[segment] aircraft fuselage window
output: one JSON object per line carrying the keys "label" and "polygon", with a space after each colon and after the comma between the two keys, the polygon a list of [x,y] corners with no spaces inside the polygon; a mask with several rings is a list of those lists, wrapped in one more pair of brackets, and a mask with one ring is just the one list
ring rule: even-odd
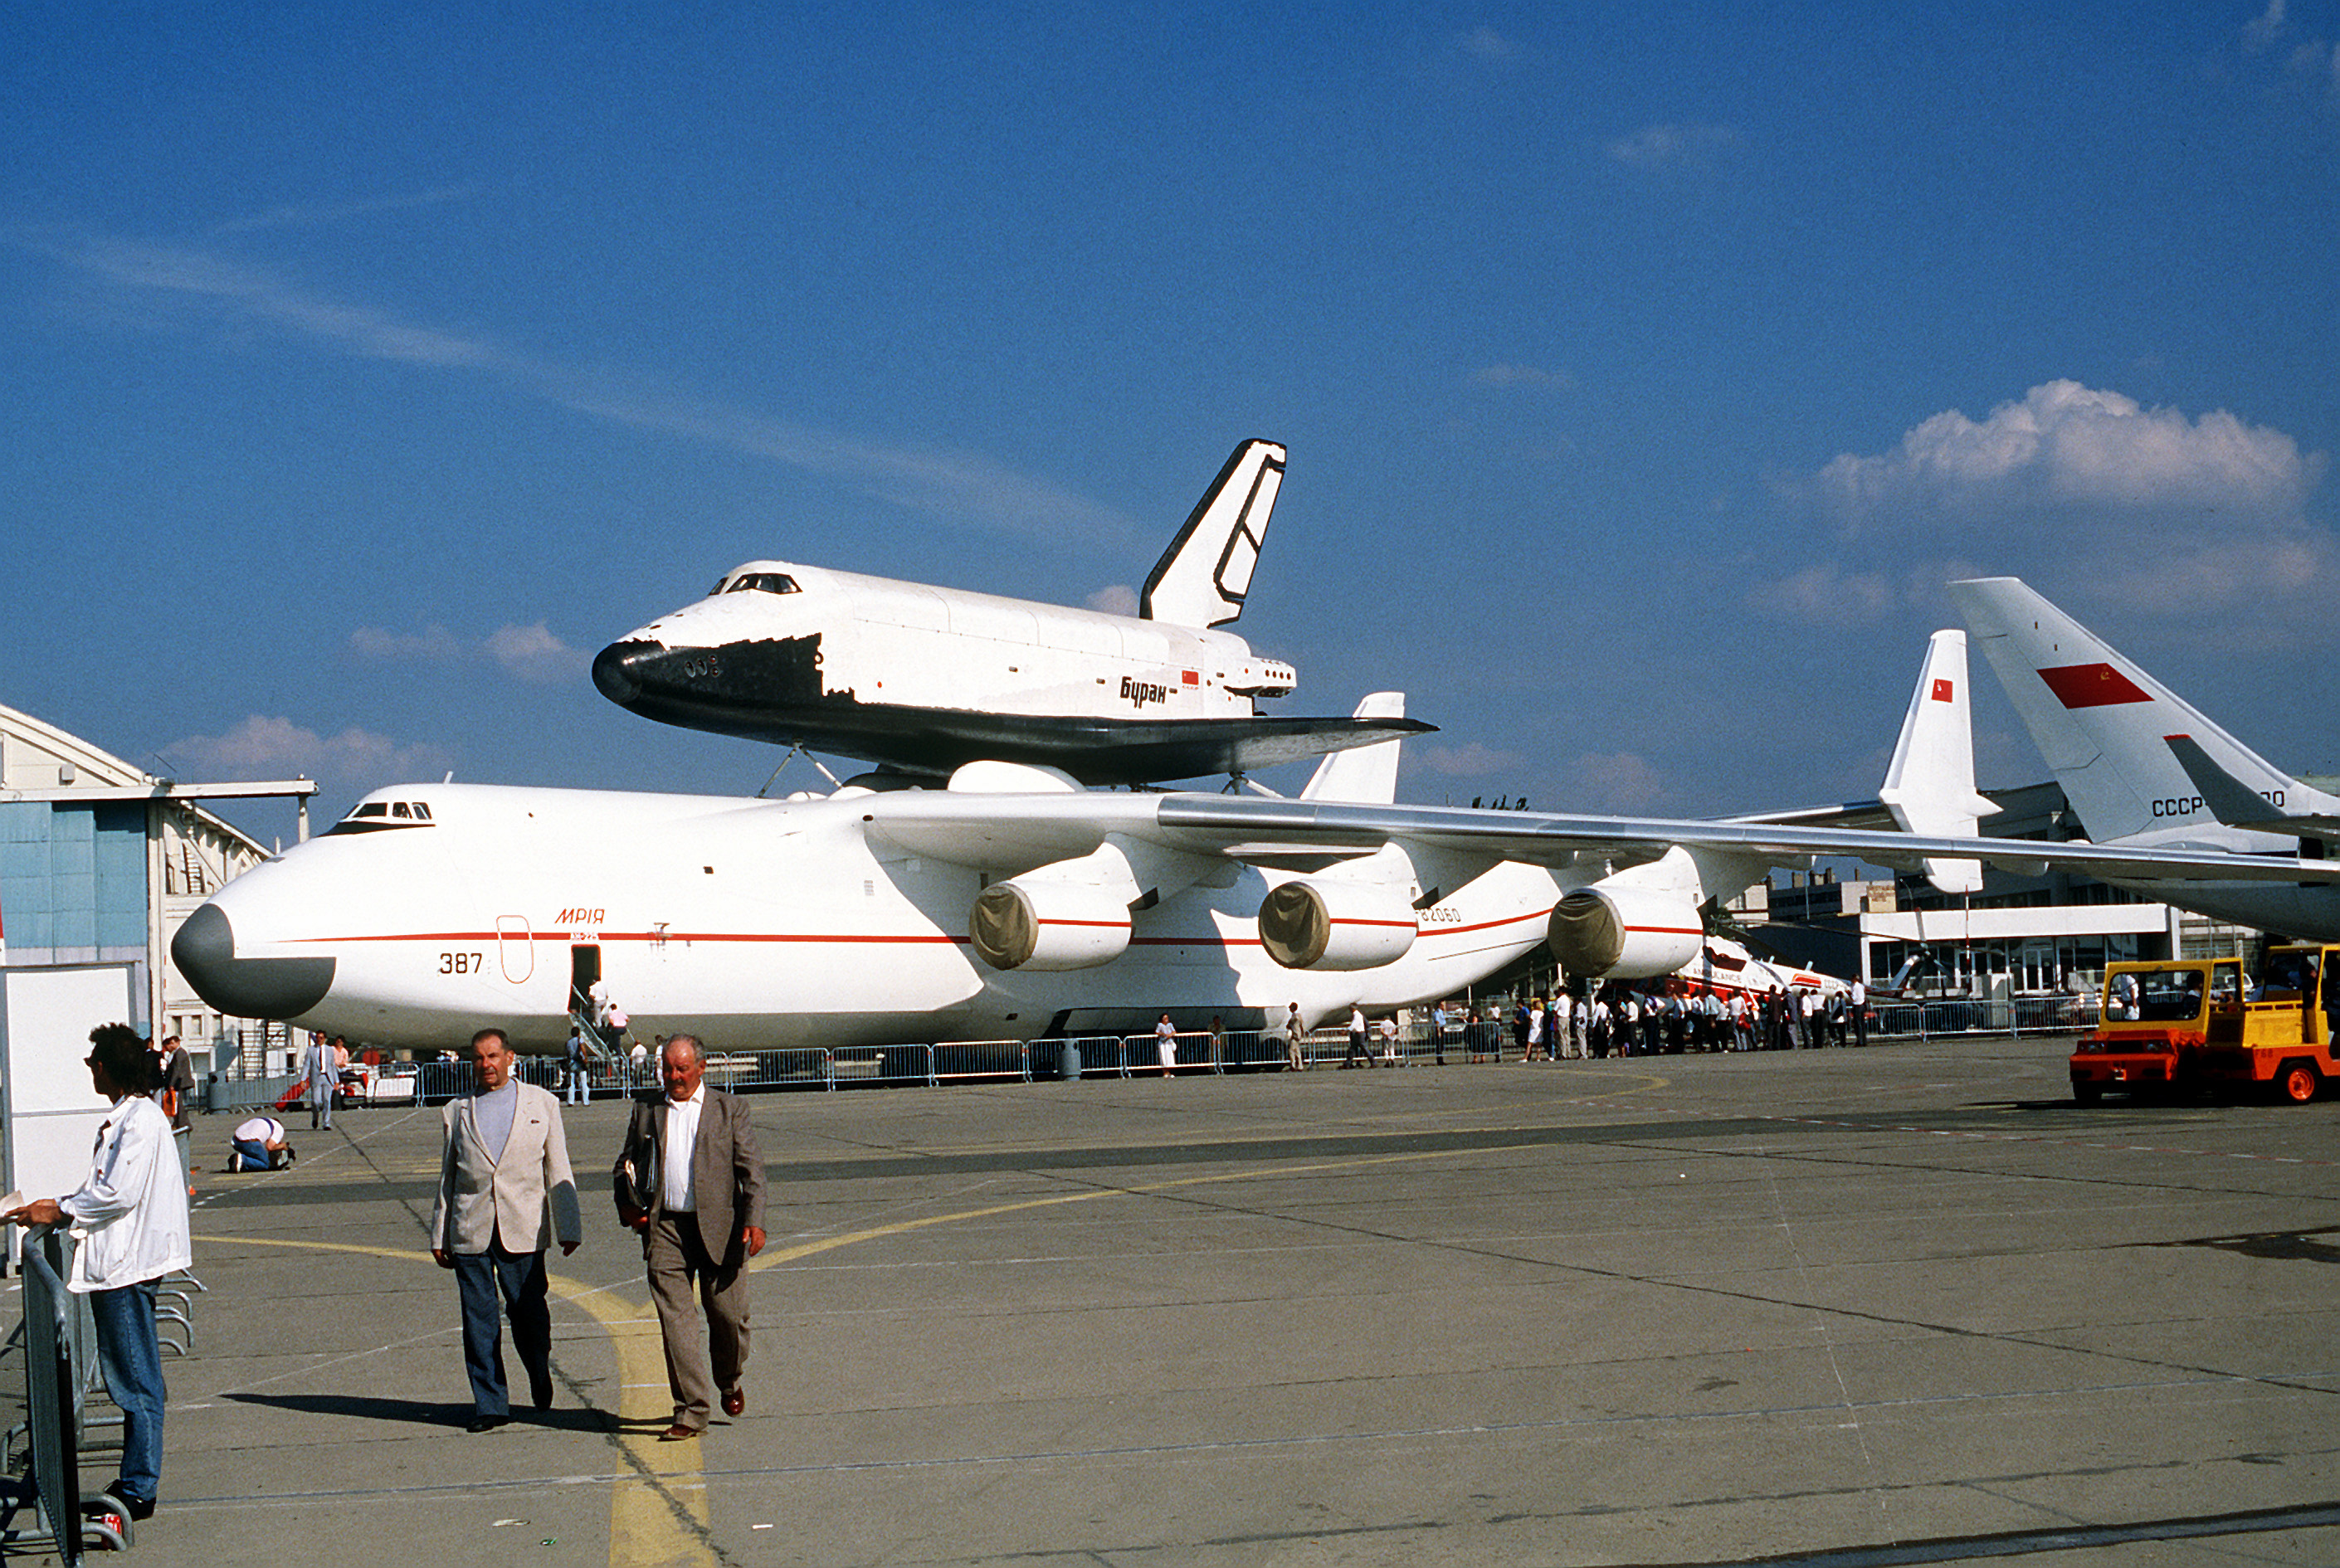
{"label": "aircraft fuselage window", "polygon": [[735,592],[752,590],[784,594],[798,592],[800,589],[791,577],[778,573],[743,573],[730,582],[727,591]]}

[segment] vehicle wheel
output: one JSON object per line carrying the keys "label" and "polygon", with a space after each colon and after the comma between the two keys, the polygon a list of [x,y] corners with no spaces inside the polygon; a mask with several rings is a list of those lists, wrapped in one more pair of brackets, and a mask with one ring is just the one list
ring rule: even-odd
{"label": "vehicle wheel", "polygon": [[2279,1094],[2283,1099],[2291,1104],[2306,1104],[2315,1097],[2320,1084],[2319,1077],[2314,1067],[2306,1063],[2295,1062],[2287,1064],[2279,1071],[2276,1081]]}
{"label": "vehicle wheel", "polygon": [[2093,1083],[2075,1081],[2072,1087],[2075,1102],[2083,1105],[2093,1105],[2100,1099],[2103,1093],[2101,1087]]}

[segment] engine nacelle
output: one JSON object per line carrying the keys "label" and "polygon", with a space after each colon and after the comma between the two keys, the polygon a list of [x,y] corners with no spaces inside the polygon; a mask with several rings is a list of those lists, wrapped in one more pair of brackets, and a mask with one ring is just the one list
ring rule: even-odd
{"label": "engine nacelle", "polygon": [[997,969],[1073,970],[1107,964],[1125,952],[1131,937],[1131,918],[1126,903],[1109,889],[1087,886],[1042,883],[1029,886],[1011,879],[995,884],[979,894],[971,907],[969,930],[974,951],[987,964]]}
{"label": "engine nacelle", "polygon": [[1645,978],[1668,974],[1696,958],[1702,948],[1703,925],[1696,908],[1679,895],[1632,887],[1587,887],[1570,892],[1553,908],[1548,926],[1547,944],[1568,975],[1597,978]]}
{"label": "engine nacelle", "polygon": [[1257,924],[1264,948],[1281,966],[1294,969],[1353,970],[1378,968],[1405,956],[1419,932],[1419,918],[1403,888],[1301,879],[1286,882],[1271,890],[1261,906]]}

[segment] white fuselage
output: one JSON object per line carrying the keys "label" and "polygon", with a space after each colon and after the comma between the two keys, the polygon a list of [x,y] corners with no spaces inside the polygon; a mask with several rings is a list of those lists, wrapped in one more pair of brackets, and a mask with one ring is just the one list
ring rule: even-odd
{"label": "white fuselage", "polygon": [[1543,868],[1502,863],[1422,915],[1422,934],[1406,958],[1370,970],[1319,973],[1280,968],[1261,948],[1255,917],[1275,874],[1229,862],[1219,887],[1192,887],[1136,915],[1128,953],[1105,968],[1066,972],[994,971],[970,951],[968,913],[985,878],[968,867],[907,853],[863,830],[866,791],[791,801],[466,786],[416,786],[376,794],[427,808],[428,822],[322,835],[235,880],[212,900],[232,926],[237,960],[332,959],[330,986],[292,1023],[389,1045],[460,1047],[478,1027],[504,1027],[521,1049],[556,1049],[566,1037],[580,948],[642,1037],[687,1030],[726,1050],[1020,1037],[1144,1027],[1165,1008],[1191,1027],[1215,1013],[1240,1028],[1297,1002],[1312,1022],[1358,1003],[1375,1009],[1454,995],[1540,942],[1559,884]]}

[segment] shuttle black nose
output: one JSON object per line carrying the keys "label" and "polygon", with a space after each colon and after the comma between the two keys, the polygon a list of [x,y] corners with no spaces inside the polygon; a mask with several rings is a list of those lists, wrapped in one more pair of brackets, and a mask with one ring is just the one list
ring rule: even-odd
{"label": "shuttle black nose", "polygon": [[324,999],[333,981],[336,961],[333,958],[237,958],[233,927],[226,913],[214,904],[206,903],[192,913],[171,943],[171,958],[199,996],[223,1014],[244,1018],[289,1019],[307,1012]]}
{"label": "shuttle black nose", "polygon": [[668,652],[659,643],[634,640],[622,640],[608,645],[594,658],[590,673],[595,685],[607,699],[621,706],[631,708],[642,695],[641,669]]}

